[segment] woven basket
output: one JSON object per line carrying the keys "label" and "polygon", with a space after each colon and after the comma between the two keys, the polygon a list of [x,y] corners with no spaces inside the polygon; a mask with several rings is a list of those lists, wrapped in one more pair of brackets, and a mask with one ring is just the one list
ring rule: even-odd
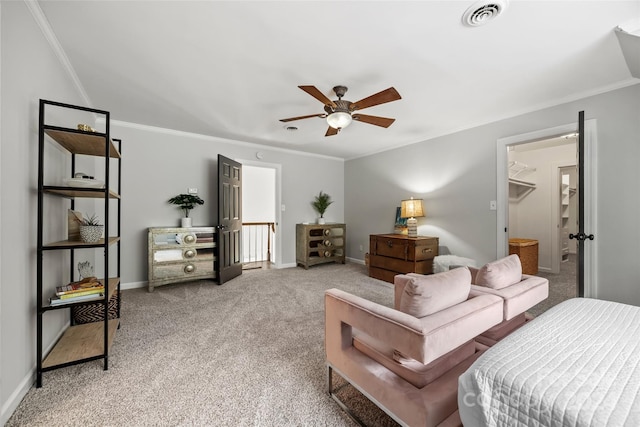
{"label": "woven basket", "polygon": [[[82,324],[86,323],[104,321],[104,304],[100,303],[94,303],[90,304],[82,305],[72,307],[71,314],[74,324]],[[109,319],[114,319],[118,317],[119,295],[117,291],[111,298],[108,303],[108,315]]]}

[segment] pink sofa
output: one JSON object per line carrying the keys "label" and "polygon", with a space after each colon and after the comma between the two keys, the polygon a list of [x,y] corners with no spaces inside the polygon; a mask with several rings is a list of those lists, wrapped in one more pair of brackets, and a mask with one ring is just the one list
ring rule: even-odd
{"label": "pink sofa", "polygon": [[[413,277],[406,275],[395,276],[396,308],[386,307],[337,289],[331,289],[325,292],[325,344],[328,372],[328,392],[343,408],[347,409],[334,392],[332,384],[332,370],[336,372],[402,425],[415,426],[437,426],[460,425],[457,409],[457,377],[467,369],[486,347],[477,345],[473,338],[503,321],[504,299],[496,295],[471,293],[471,274],[465,266],[463,271],[451,271],[428,276]],[[426,314],[419,317],[413,314]]]}

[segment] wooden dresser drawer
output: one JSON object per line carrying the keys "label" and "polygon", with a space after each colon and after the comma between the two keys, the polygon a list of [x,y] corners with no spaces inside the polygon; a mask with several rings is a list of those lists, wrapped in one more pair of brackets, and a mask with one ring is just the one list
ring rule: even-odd
{"label": "wooden dresser drawer", "polygon": [[214,272],[214,266],[213,259],[208,260],[194,261],[190,261],[175,263],[157,264],[153,270],[152,276],[154,280],[195,278],[203,276],[211,276]]}
{"label": "wooden dresser drawer", "polygon": [[414,237],[409,237],[405,235],[391,234],[382,234],[378,235],[370,235],[369,268],[369,276],[393,283],[393,277],[398,274],[414,273],[423,274],[433,274],[433,258],[438,255],[439,238],[435,237],[422,236]]}

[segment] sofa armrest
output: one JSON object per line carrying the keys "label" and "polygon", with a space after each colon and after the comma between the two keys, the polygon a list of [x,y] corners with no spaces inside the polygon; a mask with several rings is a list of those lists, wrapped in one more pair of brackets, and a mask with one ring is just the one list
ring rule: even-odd
{"label": "sofa armrest", "polygon": [[536,276],[523,274],[521,281],[513,285],[500,289],[493,289],[488,287],[472,284],[470,295],[490,294],[499,296],[505,300],[504,309],[504,320],[509,320],[524,312],[547,298],[549,291],[549,283],[547,279]]}
{"label": "sofa armrest", "polygon": [[352,346],[353,328],[385,343],[406,356],[427,364],[461,345],[502,321],[502,298],[492,295],[482,295],[420,319],[399,311],[367,300],[337,289],[331,289],[325,292],[325,346],[328,361],[333,363],[333,358],[340,359],[342,352]]}

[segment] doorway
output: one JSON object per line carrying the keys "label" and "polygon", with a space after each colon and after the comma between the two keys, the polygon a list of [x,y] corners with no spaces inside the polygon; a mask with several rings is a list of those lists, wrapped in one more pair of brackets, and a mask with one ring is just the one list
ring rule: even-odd
{"label": "doorway", "polygon": [[239,160],[243,165],[243,193],[242,197],[243,209],[243,260],[245,269],[252,269],[280,268],[281,262],[281,234],[279,230],[280,218],[280,173],[281,169],[280,165],[246,160]]}
{"label": "doorway", "polygon": [[575,241],[569,239],[569,233],[575,233],[576,224],[577,178],[576,170],[577,144],[575,133],[558,137],[508,146],[509,176],[508,180],[509,194],[507,231],[509,242],[509,253],[516,253],[520,256],[524,273],[543,277],[549,279],[549,298],[531,310],[532,314],[537,315],[560,302],[578,295],[576,271],[576,248]]}
{"label": "doorway", "polygon": [[[509,173],[509,155],[520,146],[525,150],[528,144],[550,144],[550,140],[575,134],[578,127],[576,122],[556,127],[500,139],[497,142],[497,241],[496,258],[505,257],[509,252],[509,239],[512,232],[520,234],[524,231],[530,233],[530,224],[523,225],[527,220],[534,221],[535,215],[529,215],[535,210],[530,210],[517,220],[516,230],[510,230],[513,227],[509,196],[513,197],[513,189],[510,194]],[[584,122],[583,179],[581,183],[584,193],[584,208],[583,223],[584,227],[595,232],[596,193],[595,188],[596,178],[595,158],[594,154],[597,141],[596,134],[596,120],[592,119]],[[559,268],[563,267],[561,260],[561,248],[562,238],[558,224],[561,201],[560,195],[550,196],[538,208],[537,212],[549,218],[549,224],[554,220],[555,230],[550,225],[538,235],[522,236],[540,240],[548,248],[540,261],[540,274],[555,274],[552,261],[557,261]],[[536,186],[543,182],[536,182],[540,178],[549,182],[555,187],[560,188],[561,177],[558,171],[559,167],[577,165],[575,151],[570,162],[555,160],[555,164],[543,166],[543,170],[539,170],[535,165],[530,166],[532,175],[525,179],[521,176],[522,180],[534,182]],[[595,245],[587,245],[584,250],[584,262],[583,266],[584,288],[583,296],[591,297],[595,295],[594,281],[597,273],[595,269],[596,249]],[[570,291],[574,293],[576,288],[572,286]],[[529,191],[537,192],[538,188]],[[552,254],[552,250],[558,254]]]}

